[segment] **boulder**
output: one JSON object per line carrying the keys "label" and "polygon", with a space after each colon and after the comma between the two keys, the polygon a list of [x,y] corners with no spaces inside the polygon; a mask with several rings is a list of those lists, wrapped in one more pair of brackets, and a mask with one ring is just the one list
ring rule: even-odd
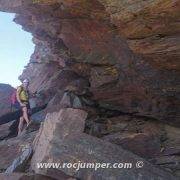
{"label": "boulder", "polygon": [[[76,109],[66,108],[68,109],[62,109],[58,112],[53,113],[47,115],[46,119],[39,132],[34,142],[34,150],[35,152],[32,158],[31,165],[33,170],[37,173],[48,175],[53,175],[50,177],[57,177],[60,172],[62,171],[69,175],[82,179],[91,179],[95,180],[102,179],[127,179],[131,180],[140,179],[155,179],[155,178],[172,180],[177,179],[170,174],[156,167],[149,163],[145,160],[121,148],[121,147],[83,133],[84,129],[84,122],[87,115],[84,111]],[[79,169],[71,167],[69,168],[40,168],[37,163],[45,163],[61,163],[61,165],[64,163],[76,163],[80,162],[93,163],[107,163],[124,162],[128,162],[132,163],[132,168],[128,169],[119,168],[100,168],[96,170],[92,168]],[[143,161],[143,167],[138,168],[134,165],[138,162],[136,161]]]}
{"label": "boulder", "polygon": [[166,141],[164,141],[164,146],[168,147],[169,148],[173,148],[173,147],[177,149],[180,149],[180,132],[179,128],[170,126],[169,125],[165,125],[165,128],[164,126],[166,133]]}
{"label": "boulder", "polygon": [[161,146],[160,141],[159,139],[148,135],[144,133],[115,133],[115,134],[104,136],[102,139],[106,140],[112,143],[119,145],[125,149],[126,149],[138,155],[147,159],[151,158],[156,157],[159,155],[160,155]]}
{"label": "boulder", "polygon": [[[123,133],[134,133],[134,134],[138,133],[142,133],[146,134],[151,137],[151,136],[161,139],[165,138],[165,133],[164,124],[151,120],[153,119],[148,119],[144,117],[138,117],[131,115],[121,113],[119,116],[120,113],[116,114],[116,111],[112,111],[111,113],[105,112],[101,115],[102,117],[90,118],[87,122],[87,126],[89,126],[89,128],[93,130],[97,126],[101,126],[102,130],[103,128],[105,130],[99,131],[99,134],[104,135],[112,135],[115,133],[121,133],[123,136]],[[109,113],[109,118],[106,117],[106,116]],[[115,117],[110,117],[112,116],[114,116]],[[105,116],[105,117],[104,118],[103,115]]]}
{"label": "boulder", "polygon": [[[49,123],[48,124],[49,128],[46,130],[48,131],[47,136],[48,138],[48,134],[52,132],[53,128],[55,131],[57,126],[56,127],[57,122],[59,125],[59,123],[63,126],[58,126],[59,129],[58,130],[61,135],[61,131],[62,132],[62,136],[66,136],[69,134],[76,134],[82,132],[83,132],[85,124],[85,120],[87,116],[87,114],[85,111],[77,109],[67,108],[68,109],[63,109],[58,112],[50,113],[47,114],[45,121],[41,125],[39,132],[36,137],[34,141],[34,145],[42,146],[46,145],[44,143],[45,139],[41,141],[40,141],[39,137],[42,135],[40,134],[45,132],[43,131],[45,124]],[[66,133],[64,135],[64,131],[65,129]]]}
{"label": "boulder", "polygon": [[58,180],[60,178],[62,180],[75,180],[75,178],[71,178],[71,177],[66,175],[62,173],[62,175],[57,178],[57,179],[46,176],[40,174],[24,173],[13,173],[9,174],[1,173],[0,175],[0,179],[3,180]]}
{"label": "boulder", "polygon": [[8,137],[8,136],[11,132],[11,127],[14,122],[15,121],[13,121],[2,125],[0,125],[0,140],[2,140],[7,137]]}
{"label": "boulder", "polygon": [[39,123],[45,120],[46,114],[47,114],[45,110],[42,110],[36,113],[31,116],[31,120],[36,123]]}
{"label": "boulder", "polygon": [[23,148],[27,146],[32,143],[33,140],[35,136],[36,132],[33,132],[28,134],[24,133],[22,136],[13,138],[6,140],[1,141],[0,144],[0,155],[1,153],[0,160],[0,171],[3,172],[13,163],[14,159],[15,159],[21,155]]}
{"label": "boulder", "polygon": [[170,171],[171,172],[173,172],[173,174],[179,176],[180,172],[180,157],[178,156],[175,155],[171,156],[164,156],[158,157],[152,160],[155,162],[153,163],[159,165],[161,167]]}
{"label": "boulder", "polygon": [[42,112],[47,113],[56,112],[60,110],[58,109],[65,108],[75,108],[79,109],[83,107],[82,105],[82,101],[80,97],[73,92],[71,88],[71,90],[69,89],[67,90],[66,88],[65,92],[61,91],[58,91],[48,104],[46,109]]}
{"label": "boulder", "polygon": [[30,159],[32,155],[33,151],[31,146],[28,146],[24,148],[22,154],[14,160],[12,164],[6,169],[5,173],[21,172],[24,172],[28,162]]}

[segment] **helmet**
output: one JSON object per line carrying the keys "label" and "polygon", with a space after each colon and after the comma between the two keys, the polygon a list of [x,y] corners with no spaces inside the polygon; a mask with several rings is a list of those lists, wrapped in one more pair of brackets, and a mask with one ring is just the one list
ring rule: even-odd
{"label": "helmet", "polygon": [[29,80],[27,79],[25,79],[24,78],[23,83],[29,83]]}

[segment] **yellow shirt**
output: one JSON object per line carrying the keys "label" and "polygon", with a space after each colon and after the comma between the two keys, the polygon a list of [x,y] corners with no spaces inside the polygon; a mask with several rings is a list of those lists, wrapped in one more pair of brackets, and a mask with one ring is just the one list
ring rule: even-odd
{"label": "yellow shirt", "polygon": [[25,90],[21,85],[20,87],[21,89],[19,95],[21,101],[24,102],[28,102],[29,100],[29,95],[27,90]]}

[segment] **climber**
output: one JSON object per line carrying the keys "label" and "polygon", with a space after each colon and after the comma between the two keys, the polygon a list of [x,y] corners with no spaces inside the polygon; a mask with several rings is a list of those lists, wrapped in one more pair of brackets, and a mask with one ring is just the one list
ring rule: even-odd
{"label": "climber", "polygon": [[24,123],[25,122],[27,123],[27,127],[29,126],[30,122],[29,116],[30,112],[29,96],[29,92],[28,89],[29,83],[28,79],[25,79],[22,84],[22,85],[18,87],[16,93],[17,101],[19,102],[20,108],[20,118],[18,128],[18,134],[19,136],[22,131]]}

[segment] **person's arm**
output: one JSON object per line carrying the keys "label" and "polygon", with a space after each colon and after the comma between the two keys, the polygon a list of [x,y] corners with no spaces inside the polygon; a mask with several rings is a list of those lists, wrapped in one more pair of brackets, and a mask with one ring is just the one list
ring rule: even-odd
{"label": "person's arm", "polygon": [[19,94],[20,95],[21,90],[20,86],[17,90],[16,95],[18,103],[19,101],[20,106],[24,106],[25,105],[21,102],[20,98]]}

